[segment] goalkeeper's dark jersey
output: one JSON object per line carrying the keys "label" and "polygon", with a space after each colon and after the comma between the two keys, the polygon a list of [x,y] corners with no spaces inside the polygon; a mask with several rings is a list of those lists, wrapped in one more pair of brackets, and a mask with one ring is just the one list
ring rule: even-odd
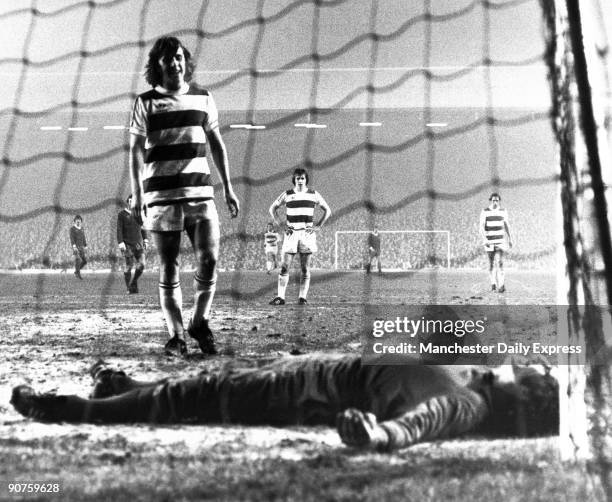
{"label": "goalkeeper's dark jersey", "polygon": [[203,374],[190,379],[162,382],[155,388],[152,409],[147,410],[147,419],[162,422],[182,421],[285,425],[299,424],[312,425],[320,424],[334,425],[337,414],[349,408],[354,408],[375,414],[388,436],[387,447],[392,448],[410,445],[419,441],[455,436],[474,429],[486,416],[488,408],[484,396],[458,382],[447,368],[439,366],[407,365],[364,365],[358,356],[317,355],[280,360],[261,368],[233,370],[214,374]]}

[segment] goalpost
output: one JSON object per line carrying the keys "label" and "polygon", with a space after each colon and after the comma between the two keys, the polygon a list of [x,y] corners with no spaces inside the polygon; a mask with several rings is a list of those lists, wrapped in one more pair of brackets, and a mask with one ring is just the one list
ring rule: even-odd
{"label": "goalpost", "polygon": [[[379,234],[390,237],[397,235],[400,239],[393,241],[381,237],[381,261],[385,270],[403,270],[421,268],[428,266],[443,266],[450,268],[451,262],[450,231],[446,230],[380,230]],[[364,269],[364,260],[367,260],[367,239],[363,236],[372,232],[364,230],[344,230],[334,232],[334,269]],[[403,240],[402,235],[415,236],[412,240]],[[393,251],[399,254],[392,257]],[[342,243],[344,237],[350,237]],[[344,253],[347,257],[343,258]]]}

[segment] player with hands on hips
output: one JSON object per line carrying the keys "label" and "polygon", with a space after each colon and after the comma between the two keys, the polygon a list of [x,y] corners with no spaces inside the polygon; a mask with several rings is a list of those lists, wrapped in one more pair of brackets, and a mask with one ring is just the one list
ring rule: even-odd
{"label": "player with hands on hips", "polygon": [[[293,188],[285,191],[273,202],[269,209],[269,213],[277,227],[286,229],[282,247],[282,261],[278,279],[277,296],[270,301],[270,305],[284,305],[286,289],[289,281],[289,268],[296,253],[300,254],[301,275],[300,279],[298,305],[306,305],[310,282],[310,267],[312,255],[317,251],[316,233],[325,223],[331,215],[331,210],[321,195],[315,190],[308,187],[309,175],[305,169],[296,168],[292,176]],[[281,206],[285,206],[286,212],[286,220],[284,224],[279,220],[278,211]],[[315,224],[314,217],[317,206],[323,212],[320,218]]]}

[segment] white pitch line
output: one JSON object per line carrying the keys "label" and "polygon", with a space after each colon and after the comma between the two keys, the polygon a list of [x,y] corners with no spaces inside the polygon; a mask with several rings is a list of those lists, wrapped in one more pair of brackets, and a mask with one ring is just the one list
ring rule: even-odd
{"label": "white pitch line", "polygon": [[42,126],[41,125],[40,130],[47,131],[53,131],[60,130],[63,128],[60,126]]}
{"label": "white pitch line", "polygon": [[103,126],[103,129],[108,130],[122,130],[127,128],[126,126],[118,125],[107,125]]}
{"label": "white pitch line", "polygon": [[364,127],[381,127],[383,123],[379,122],[359,122],[359,126]]}
{"label": "white pitch line", "polygon": [[323,124],[309,123],[298,123],[294,124],[294,127],[303,128],[327,128],[327,125]]}

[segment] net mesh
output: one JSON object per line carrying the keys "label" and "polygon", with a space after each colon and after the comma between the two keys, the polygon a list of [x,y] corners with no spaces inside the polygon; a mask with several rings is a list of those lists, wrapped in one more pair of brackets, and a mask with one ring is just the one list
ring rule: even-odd
{"label": "net mesh", "polygon": [[[117,262],[116,213],[129,191],[127,126],[133,99],[146,89],[142,73],[151,43],[162,34],[178,35],[193,52],[197,66],[195,80],[211,90],[221,110],[222,133],[228,148],[234,183],[242,203],[243,217],[231,222],[222,208],[221,269],[264,269],[262,243],[269,203],[290,185],[291,171],[300,165],[310,170],[313,184],[333,208],[329,231],[322,233],[313,266],[332,269],[334,230],[379,228],[389,230],[453,228],[454,265],[485,266],[477,230],[478,215],[491,191],[500,190],[508,206],[519,244],[507,260],[507,265],[554,266],[554,192],[553,138],[548,125],[549,106],[542,55],[544,48],[538,22],[529,28],[539,42],[528,48],[518,41],[511,48],[504,27],[515,19],[537,18],[540,9],[535,1],[478,1],[440,5],[427,1],[413,11],[397,2],[299,0],[289,3],[262,0],[236,8],[217,2],[178,2],[173,12],[157,1],[77,1],[49,2],[40,0],[3,7],[0,23],[13,38],[0,62],[9,89],[0,100],[0,128],[3,139],[2,174],[0,178],[1,268],[67,268],[72,260],[67,231],[75,214],[82,214],[93,268],[113,268]],[[518,95],[513,87],[519,81],[531,87],[533,95]],[[468,29],[471,37],[460,52],[455,39]],[[231,128],[232,123],[265,125],[265,129]],[[320,128],[295,127],[298,123],[321,124]],[[190,253],[183,253],[184,264],[189,267]]]}
{"label": "net mesh", "polygon": [[[542,0],[547,40],[547,61],[552,92],[552,125],[558,142],[561,174],[561,200],[564,216],[563,225],[564,247],[567,264],[567,288],[565,301],[570,305],[567,323],[570,340],[574,343],[586,343],[586,360],[568,362],[587,364],[587,367],[566,365],[566,386],[561,388],[561,400],[566,402],[566,415],[571,416],[573,404],[582,410],[586,399],[590,445],[580,444],[581,433],[571,428],[583,421],[584,417],[572,416],[568,425],[570,439],[574,441],[572,454],[591,448],[594,471],[599,475],[608,499],[612,498],[610,417],[612,380],[609,367],[610,355],[609,307],[603,310],[603,316],[593,315],[596,305],[609,306],[611,298],[610,263],[610,235],[608,211],[609,174],[602,170],[601,160],[610,157],[610,112],[609,103],[611,62],[608,53],[610,29],[604,25],[609,9],[606,3],[594,2],[579,10],[577,2],[555,2]],[[586,368],[586,390],[581,384],[582,368]]]}
{"label": "net mesh", "polygon": [[[485,266],[477,230],[478,215],[491,191],[501,191],[518,244],[506,260],[507,266],[555,267],[555,228],[562,223],[566,239],[570,303],[601,301],[606,286],[593,286],[592,276],[610,277],[610,270],[593,265],[592,243],[585,236],[582,194],[589,185],[574,152],[575,119],[571,109],[571,61],[557,61],[556,1],[544,0],[478,0],[458,2],[411,2],[363,0],[315,0],[234,2],[177,0],[171,3],[152,0],[17,0],[0,5],[1,66],[5,88],[0,97],[0,133],[3,139],[0,181],[0,268],[67,268],[73,262],[67,234],[75,213],[83,215],[92,268],[113,268],[117,262],[116,215],[129,190],[127,126],[133,100],[146,89],[142,73],[150,45],[159,35],[176,35],[192,50],[197,67],[195,80],[211,90],[221,110],[222,132],[230,154],[233,181],[243,206],[240,219],[232,221],[222,212],[221,268],[237,270],[232,283],[237,291],[241,270],[265,268],[262,247],[268,206],[289,184],[294,167],[309,168],[313,186],[323,194],[334,210],[328,229],[321,234],[314,266],[333,269],[333,232],[350,229],[421,230],[452,229],[453,266]],[[608,373],[595,371],[595,402],[604,417]],[[557,210],[557,143],[560,149],[563,219]],[[609,429],[597,429],[602,460]],[[602,66],[609,68],[609,50],[601,51]],[[231,128],[232,124],[260,125],[266,128]],[[540,34],[541,11],[545,11],[545,35]],[[601,461],[601,469],[609,474],[609,462]],[[579,316],[571,324],[580,333]],[[321,127],[299,127],[295,124],[316,124]],[[594,338],[597,349],[606,342]],[[185,266],[191,253],[182,253]]]}

